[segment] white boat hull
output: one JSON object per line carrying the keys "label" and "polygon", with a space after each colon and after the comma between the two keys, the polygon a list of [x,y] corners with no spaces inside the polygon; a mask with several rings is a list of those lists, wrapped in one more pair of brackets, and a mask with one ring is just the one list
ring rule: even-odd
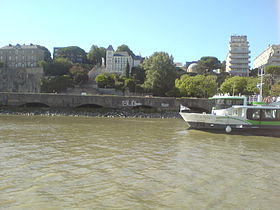
{"label": "white boat hull", "polygon": [[196,129],[206,131],[210,131],[215,132],[244,134],[251,135],[249,134],[256,135],[273,136],[280,137],[280,126],[261,125],[261,124],[257,125],[253,125],[244,118],[229,116],[219,116],[211,114],[188,113],[184,113],[180,112],[180,114],[189,127],[189,129]]}
{"label": "white boat hull", "polygon": [[243,119],[243,118],[228,116],[221,116],[210,114],[191,113],[184,113],[180,112],[180,114],[185,121],[189,124],[190,123],[200,123],[213,124],[226,125],[224,126],[231,125],[246,125],[250,124]]}

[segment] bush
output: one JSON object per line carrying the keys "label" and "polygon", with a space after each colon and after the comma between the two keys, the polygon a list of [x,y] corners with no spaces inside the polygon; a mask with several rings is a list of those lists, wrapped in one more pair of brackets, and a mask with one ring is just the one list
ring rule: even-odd
{"label": "bush", "polygon": [[99,74],[96,78],[95,81],[96,81],[99,88],[114,88],[115,86],[115,81],[113,77],[111,77],[113,76],[107,73],[101,73],[103,74]]}
{"label": "bush", "polygon": [[74,85],[73,81],[69,75],[65,75],[61,76],[57,76],[52,78],[51,77],[43,79],[41,82],[41,91],[47,93],[52,93],[56,92],[58,93],[64,91],[68,88],[70,87],[74,87]]}
{"label": "bush", "polygon": [[70,70],[70,74],[72,78],[74,83],[77,84],[82,84],[88,81],[88,71],[82,67],[80,66],[75,66],[77,65],[73,66]]}

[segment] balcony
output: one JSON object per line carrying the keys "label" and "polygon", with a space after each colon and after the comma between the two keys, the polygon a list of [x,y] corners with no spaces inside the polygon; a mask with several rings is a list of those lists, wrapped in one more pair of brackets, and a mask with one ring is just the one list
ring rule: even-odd
{"label": "balcony", "polygon": [[248,60],[231,60],[230,63],[233,64],[240,64],[245,65],[243,64],[248,64],[251,62]]}
{"label": "balcony", "polygon": [[239,70],[245,69],[249,69],[249,65],[244,65],[238,66],[240,65],[233,65],[235,64],[229,66],[230,69],[241,69]]}
{"label": "balcony", "polygon": [[248,54],[252,52],[249,50],[230,50],[229,53],[234,54]]}
{"label": "balcony", "polygon": [[235,53],[234,55],[230,55],[229,58],[232,59],[249,59],[252,57],[246,54],[242,55],[238,54],[236,55]]}

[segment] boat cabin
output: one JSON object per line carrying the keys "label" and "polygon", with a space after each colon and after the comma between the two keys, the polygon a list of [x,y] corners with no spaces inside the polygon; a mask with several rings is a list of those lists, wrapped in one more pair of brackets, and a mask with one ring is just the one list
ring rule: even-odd
{"label": "boat cabin", "polygon": [[264,107],[258,106],[260,107],[251,107],[247,109],[247,118],[248,120],[265,121],[280,121],[280,108],[278,107],[267,107],[269,106]]}
{"label": "boat cabin", "polygon": [[212,109],[213,110],[217,110],[230,108],[235,105],[243,105],[243,106],[247,105],[247,98],[244,96],[229,96],[225,95],[227,96],[214,96],[208,99],[213,100],[214,100],[214,105]]}

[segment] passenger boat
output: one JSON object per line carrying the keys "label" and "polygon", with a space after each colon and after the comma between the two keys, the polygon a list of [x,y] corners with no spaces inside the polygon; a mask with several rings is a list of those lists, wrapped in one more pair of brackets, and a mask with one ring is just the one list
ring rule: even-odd
{"label": "passenger boat", "polygon": [[247,103],[247,97],[241,96],[217,95],[209,99],[214,101],[214,105],[210,114],[202,113],[193,113],[188,109],[181,108],[180,113],[182,117],[187,123],[190,129],[196,129],[208,131],[220,131],[228,133],[239,133],[241,132],[251,134],[255,134],[275,136],[280,136],[280,105],[265,105],[259,104],[253,105]]}

